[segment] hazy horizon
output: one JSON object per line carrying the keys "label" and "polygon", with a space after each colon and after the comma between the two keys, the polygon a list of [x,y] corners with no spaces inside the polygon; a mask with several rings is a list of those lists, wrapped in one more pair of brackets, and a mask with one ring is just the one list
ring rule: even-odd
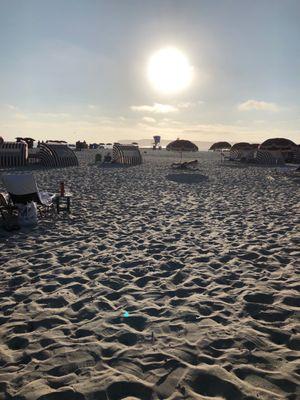
{"label": "hazy horizon", "polygon": [[[165,140],[170,141],[178,137],[201,142],[229,141],[233,143],[239,141],[260,142],[271,137],[285,137],[299,143],[300,107],[300,29],[299,25],[300,3],[295,0],[270,0],[252,1],[224,0],[219,2],[188,0],[184,2],[177,0],[155,0],[144,2],[135,0],[107,1],[88,0],[84,1],[57,0],[46,2],[31,0],[25,2],[0,0],[1,61],[0,66],[0,135],[6,140],[14,140],[16,136],[32,137],[38,140],[59,139],[73,143],[79,139],[97,143],[127,140],[144,140],[158,134]],[[184,56],[177,76],[174,71],[177,60],[169,56],[169,69],[160,63],[152,81],[149,77],[149,62],[158,51],[173,48]],[[174,79],[166,85],[169,76]]]}

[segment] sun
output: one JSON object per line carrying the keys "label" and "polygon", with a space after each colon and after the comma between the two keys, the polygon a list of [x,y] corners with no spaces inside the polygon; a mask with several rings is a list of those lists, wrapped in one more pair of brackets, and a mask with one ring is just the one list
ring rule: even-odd
{"label": "sun", "polygon": [[147,72],[148,72],[148,78],[154,88],[160,92],[166,94],[171,94],[179,92],[188,87],[192,80],[193,74],[193,69],[185,55],[181,51],[174,47],[166,47],[168,48],[163,48],[152,55],[149,60]]}

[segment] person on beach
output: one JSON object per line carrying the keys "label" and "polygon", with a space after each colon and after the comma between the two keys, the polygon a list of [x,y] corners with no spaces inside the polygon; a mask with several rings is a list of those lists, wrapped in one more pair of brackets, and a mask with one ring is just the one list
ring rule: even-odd
{"label": "person on beach", "polygon": [[105,163],[110,163],[112,161],[112,157],[111,157],[110,153],[109,153],[105,155],[104,160]]}

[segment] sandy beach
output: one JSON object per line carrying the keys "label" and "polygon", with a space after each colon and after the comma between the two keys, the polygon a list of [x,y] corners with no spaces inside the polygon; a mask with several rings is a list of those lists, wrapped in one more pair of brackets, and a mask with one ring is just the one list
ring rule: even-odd
{"label": "sandy beach", "polygon": [[[161,399],[242,400],[296,400],[300,398],[300,328],[299,321],[300,293],[299,181],[276,172],[276,168],[222,164],[215,153],[201,152],[183,157],[199,160],[199,172],[173,171],[170,164],[179,159],[178,154],[146,149],[142,151],[144,162],[141,166],[105,168],[93,164],[95,152],[85,151],[77,153],[81,166],[62,169],[36,169],[34,173],[41,190],[58,191],[60,180],[73,193],[71,214],[40,219],[36,229],[24,228],[17,232],[9,233],[0,228],[0,400],[115,400],[124,399],[157,400]],[[5,190],[0,182],[0,192]]]}

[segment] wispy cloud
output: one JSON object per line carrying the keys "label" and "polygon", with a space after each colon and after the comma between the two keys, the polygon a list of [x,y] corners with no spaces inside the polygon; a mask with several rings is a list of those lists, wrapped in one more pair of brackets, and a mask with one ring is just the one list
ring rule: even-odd
{"label": "wispy cloud", "polygon": [[154,103],[152,106],[150,105],[130,106],[131,110],[139,112],[159,113],[167,113],[174,112],[178,111],[178,108],[174,106],[166,104]]}
{"label": "wispy cloud", "polygon": [[54,117],[55,119],[68,118],[72,116],[68,113],[64,113],[60,112],[56,113],[50,112],[39,112],[37,113],[32,113],[31,115],[32,117],[41,118],[49,118],[53,119]]}
{"label": "wispy cloud", "polygon": [[18,110],[18,107],[15,106],[10,104],[6,104],[6,107],[10,110],[14,111]]}
{"label": "wispy cloud", "polygon": [[148,105],[132,106],[130,107],[132,111],[143,112],[154,113],[159,114],[159,113],[163,114],[167,113],[176,112],[180,110],[181,109],[186,109],[194,107],[204,103],[201,101],[198,101],[194,102],[185,102],[179,103],[175,105],[165,104],[155,103],[152,105]]}
{"label": "wispy cloud", "polygon": [[19,111],[13,114],[13,115],[15,119],[22,120],[45,119],[45,120],[50,119],[48,120],[59,119],[64,119],[71,118],[71,114],[67,113],[60,112],[56,113],[50,112],[37,112],[31,113],[33,112],[27,112]]}
{"label": "wispy cloud", "polygon": [[257,110],[264,111],[268,111],[277,112],[281,109],[280,108],[277,104],[270,102],[261,101],[253,100],[248,100],[238,105],[238,110],[241,111]]}
{"label": "wispy cloud", "polygon": [[18,120],[25,120],[29,119],[27,115],[23,113],[19,112],[21,113],[16,113],[14,114],[14,118]]}
{"label": "wispy cloud", "polygon": [[143,121],[147,122],[148,123],[155,123],[156,121],[154,118],[150,117],[143,117]]}
{"label": "wispy cloud", "polygon": [[177,108],[188,109],[188,108],[192,108],[196,106],[201,105],[205,102],[201,101],[197,101],[195,102],[184,102],[177,104]]}

